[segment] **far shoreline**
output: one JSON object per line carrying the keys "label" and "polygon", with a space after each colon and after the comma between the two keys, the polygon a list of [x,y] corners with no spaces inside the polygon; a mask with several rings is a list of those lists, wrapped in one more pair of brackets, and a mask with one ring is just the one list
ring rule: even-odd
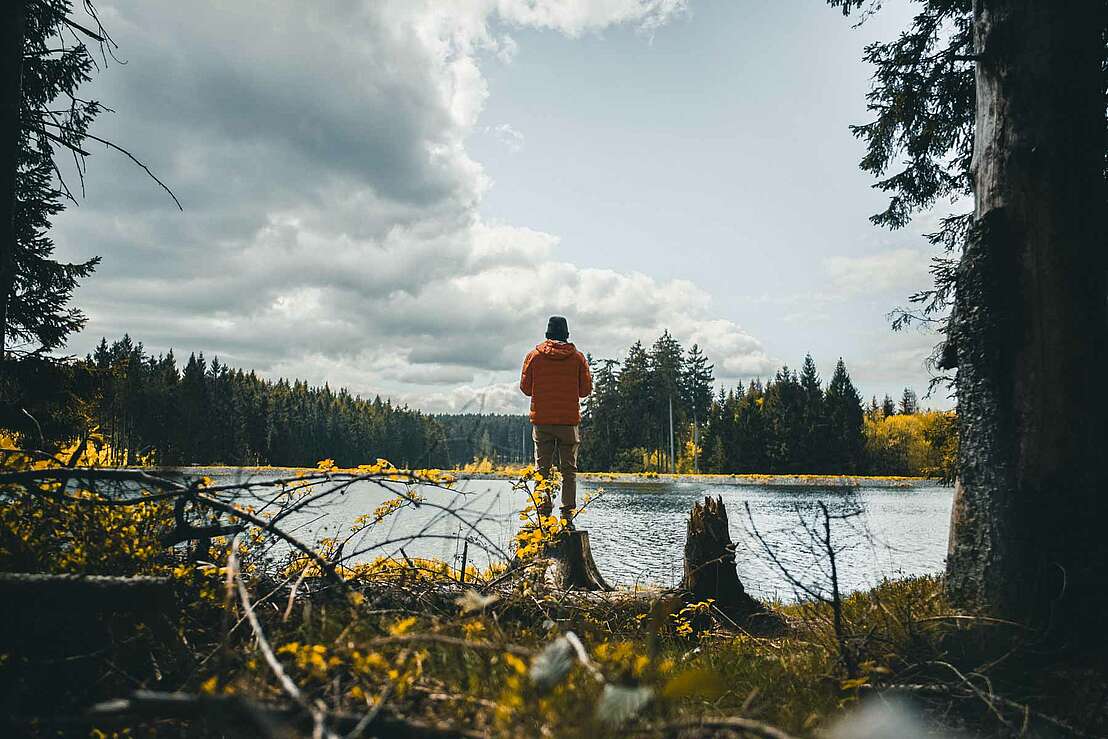
{"label": "far shoreline", "polygon": [[[655,485],[669,483],[740,487],[823,487],[905,489],[943,485],[938,478],[905,476],[829,475],[805,474],[733,474],[590,472],[578,472],[579,481],[590,483],[609,483],[643,485]],[[195,475],[213,474],[286,473],[294,474],[321,471],[311,467],[206,465],[194,466],[158,466],[141,469]],[[467,472],[463,470],[443,470],[443,472],[462,480],[512,480],[520,478],[520,470],[481,472]]]}
{"label": "far shoreline", "polygon": [[[594,483],[640,484],[644,485],[668,483],[692,483],[717,486],[774,487],[834,487],[909,488],[939,485],[939,479],[923,477],[843,475],[783,474],[736,474],[579,472],[578,481]],[[500,473],[464,474],[469,479],[511,479],[510,475]]]}

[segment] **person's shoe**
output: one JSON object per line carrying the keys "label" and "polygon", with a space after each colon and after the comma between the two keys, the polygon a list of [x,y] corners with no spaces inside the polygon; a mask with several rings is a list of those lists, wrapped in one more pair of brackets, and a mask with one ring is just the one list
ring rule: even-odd
{"label": "person's shoe", "polygon": [[553,507],[552,502],[548,499],[545,500],[540,502],[537,506],[537,513],[540,517],[545,518],[552,516]]}
{"label": "person's shoe", "polygon": [[575,530],[574,522],[573,509],[561,508],[561,519],[566,521],[565,528],[567,530]]}

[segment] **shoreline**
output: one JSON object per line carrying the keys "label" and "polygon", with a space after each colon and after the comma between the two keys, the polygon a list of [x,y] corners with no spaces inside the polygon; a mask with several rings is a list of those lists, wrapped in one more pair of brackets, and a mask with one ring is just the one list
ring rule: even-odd
{"label": "shoreline", "polygon": [[[736,487],[839,487],[912,488],[939,484],[935,478],[915,477],[846,475],[819,475],[801,474],[787,475],[763,474],[628,473],[584,472],[578,474],[578,480],[583,482],[649,485],[668,484],[697,484]],[[511,479],[510,475],[493,473],[479,475],[465,475],[472,479]]]}
{"label": "shoreline", "polygon": [[[905,489],[941,485],[937,478],[898,476],[832,475],[798,474],[733,474],[578,472],[578,480],[584,482],[644,485],[675,484],[699,484],[712,486],[767,487],[825,487]],[[164,471],[189,474],[249,474],[319,472],[316,468],[306,467],[204,465],[200,466],[188,466],[137,468],[152,471]],[[461,470],[442,470],[460,480],[513,480],[519,476],[518,471],[468,472]]]}

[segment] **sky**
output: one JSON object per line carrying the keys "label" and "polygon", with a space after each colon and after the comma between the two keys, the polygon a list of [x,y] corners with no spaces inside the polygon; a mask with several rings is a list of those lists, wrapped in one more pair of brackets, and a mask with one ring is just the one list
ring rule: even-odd
{"label": "sky", "polygon": [[[841,355],[864,397],[927,387],[925,360],[937,337],[916,330],[893,334],[885,314],[928,283],[929,248],[922,235],[957,204],[942,204],[899,232],[878,229],[867,220],[886,200],[857,165],[864,151],[847,126],[869,120],[864,101],[872,70],[860,60],[866,43],[893,37],[911,17],[907,0],[892,1],[860,27],[820,0],[461,0],[203,1],[99,0],[96,7],[119,48],[86,90],[111,109],[94,124],[93,133],[128,148],[173,189],[184,211],[126,158],[94,146],[81,202],[57,218],[54,233],[61,259],[104,258],[75,296],[90,322],[66,347],[75,355],[127,333],[151,351],[200,352],[234,366],[387,397],[430,411],[523,412],[527,405],[517,386],[521,357],[540,340],[549,314],[567,315],[573,342],[596,357],[620,358],[636,339],[649,344],[667,328],[683,345],[700,344],[724,385],[772,375],[783,363],[796,368],[809,351],[826,379]],[[945,397],[923,402],[946,408]]]}

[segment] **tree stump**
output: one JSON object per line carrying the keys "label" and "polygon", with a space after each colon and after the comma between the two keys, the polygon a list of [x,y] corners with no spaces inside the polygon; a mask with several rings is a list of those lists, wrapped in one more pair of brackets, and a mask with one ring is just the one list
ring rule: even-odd
{"label": "tree stump", "polygon": [[779,630],[784,623],[780,617],[746,592],[738,576],[736,566],[735,545],[730,538],[726,511],[721,497],[714,498],[706,496],[703,503],[694,504],[688,524],[684,556],[684,573],[681,585],[685,598],[693,603],[713,599],[715,607],[736,626],[756,628],[760,630]]}
{"label": "tree stump", "polygon": [[614,590],[602,577],[592,555],[587,531],[570,529],[562,533],[555,542],[548,545],[543,555],[548,562],[544,575],[547,582],[552,586],[561,590],[601,591],[608,592]]}

